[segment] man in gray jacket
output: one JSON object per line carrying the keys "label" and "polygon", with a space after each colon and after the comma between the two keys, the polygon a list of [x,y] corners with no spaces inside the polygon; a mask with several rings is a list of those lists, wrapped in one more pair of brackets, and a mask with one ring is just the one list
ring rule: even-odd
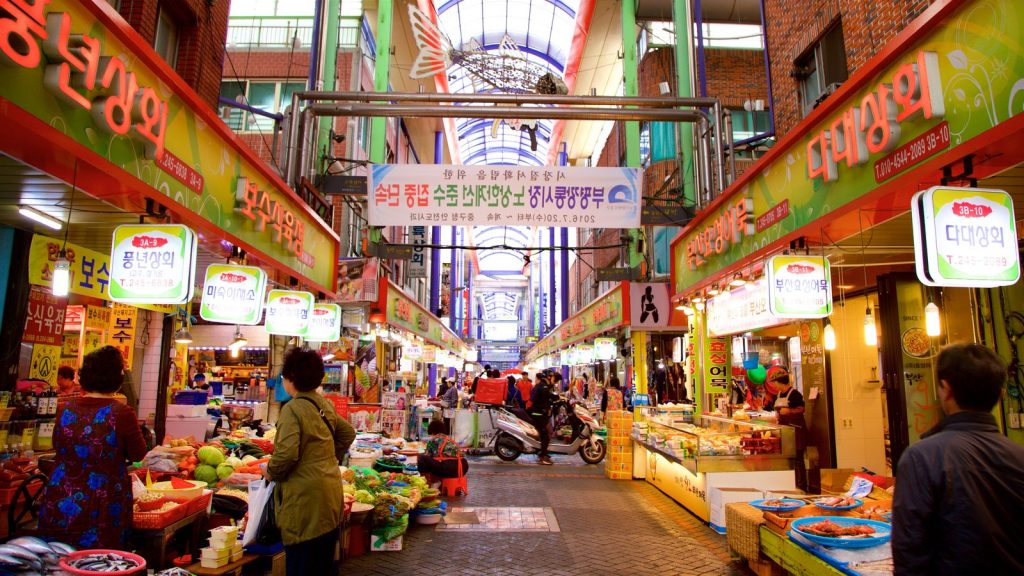
{"label": "man in gray jacket", "polygon": [[946,417],[915,444],[906,449],[899,460],[893,509],[892,545],[896,576],[974,574],[990,576],[1024,573],[1024,448],[1001,435],[992,411],[1000,397],[1007,375],[1006,364],[991,350],[978,344],[956,344],[943,349],[938,358],[937,375],[939,400]]}

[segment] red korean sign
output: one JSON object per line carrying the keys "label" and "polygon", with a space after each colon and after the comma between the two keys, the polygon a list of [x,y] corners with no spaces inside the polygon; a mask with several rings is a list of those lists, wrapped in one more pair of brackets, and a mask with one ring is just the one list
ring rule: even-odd
{"label": "red korean sign", "polygon": [[65,313],[67,306],[67,299],[56,297],[46,291],[33,286],[29,295],[28,310],[25,328],[22,339],[24,343],[53,345],[61,347],[65,320]]}

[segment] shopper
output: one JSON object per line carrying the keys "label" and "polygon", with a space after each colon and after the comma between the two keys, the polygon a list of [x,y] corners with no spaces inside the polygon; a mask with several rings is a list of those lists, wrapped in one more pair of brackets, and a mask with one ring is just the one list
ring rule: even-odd
{"label": "shopper", "polygon": [[962,574],[997,575],[1024,574],[1024,457],[1024,448],[1002,435],[992,411],[999,400],[1007,375],[1007,365],[991,350],[979,344],[956,344],[941,350],[937,362],[938,397],[945,418],[904,451],[898,462],[893,510],[892,548],[896,576]]}
{"label": "shopper", "polygon": [[510,374],[507,378],[506,405],[510,407],[517,407],[521,408],[524,407],[524,403],[517,385],[517,381],[515,377]]}
{"label": "shopper", "polygon": [[605,414],[608,410],[617,411],[623,410],[623,396],[619,379],[615,374],[609,377],[609,382],[602,396],[601,405],[601,412]]}
{"label": "shopper", "polygon": [[126,549],[126,537],[132,520],[132,489],[126,463],[144,458],[146,446],[134,411],[113,397],[123,384],[124,368],[121,352],[112,346],[105,346],[85,356],[79,376],[83,395],[66,400],[58,416],[53,436],[55,466],[41,498],[39,527],[41,533],[80,548]]}
{"label": "shopper", "polygon": [[276,518],[286,550],[286,571],[289,576],[312,574],[327,574],[332,568],[339,527],[342,519],[343,501],[339,464],[355,437],[355,431],[348,421],[337,415],[332,405],[316,392],[324,377],[324,368],[320,354],[310,349],[294,349],[285,356],[281,375],[285,389],[292,397],[281,410],[278,420],[274,452],[264,472],[265,477],[278,483],[275,492]]}
{"label": "shopper", "polygon": [[427,442],[424,452],[417,457],[417,466],[419,473],[430,476],[431,482],[444,478],[455,478],[464,475],[468,472],[469,465],[457,443],[446,434],[445,424],[439,420],[433,419],[428,426],[428,433],[431,437]]}
{"label": "shopper", "polygon": [[543,465],[552,465],[553,463],[548,454],[548,448],[550,441],[550,433],[549,429],[552,403],[559,397],[553,389],[553,377],[549,376],[544,378],[538,378],[538,383],[533,387],[531,395],[531,406],[528,411],[540,437],[539,463]]}
{"label": "shopper", "polygon": [[523,402],[523,409],[528,410],[531,404],[530,400],[533,384],[527,372],[523,372],[522,375],[517,384],[520,396]]}
{"label": "shopper", "polygon": [[436,393],[436,397],[439,399],[443,397],[449,386],[448,380],[442,376],[441,381]]}

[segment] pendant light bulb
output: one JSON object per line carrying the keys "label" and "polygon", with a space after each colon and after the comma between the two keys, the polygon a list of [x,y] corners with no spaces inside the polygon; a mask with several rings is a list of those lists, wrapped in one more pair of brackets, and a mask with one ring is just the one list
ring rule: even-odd
{"label": "pendant light bulb", "polygon": [[831,351],[836,349],[836,337],[835,330],[831,323],[826,321],[823,331],[823,344],[825,350]]}
{"label": "pendant light bulb", "polygon": [[66,256],[65,250],[61,249],[59,256],[55,262],[52,278],[52,296],[63,297],[68,296],[70,284],[70,263]]}
{"label": "pendant light bulb", "polygon": [[870,307],[866,308],[866,314],[864,322],[864,329],[865,343],[869,346],[876,346],[878,342],[876,322]]}
{"label": "pendant light bulb", "polygon": [[925,308],[925,318],[926,334],[931,337],[936,337],[941,334],[940,315],[940,311],[937,305],[933,302],[929,302]]}

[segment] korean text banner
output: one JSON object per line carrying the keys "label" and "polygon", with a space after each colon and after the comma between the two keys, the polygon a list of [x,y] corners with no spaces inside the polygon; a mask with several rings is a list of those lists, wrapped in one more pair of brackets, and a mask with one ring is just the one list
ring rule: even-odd
{"label": "korean text banner", "polygon": [[612,167],[556,167],[532,168],[507,166],[483,167],[440,165],[374,165],[369,185],[369,225],[374,226],[474,225],[524,225],[618,228],[635,228],[640,226],[642,179],[641,169]]}
{"label": "korean text banner", "polygon": [[267,298],[265,326],[266,331],[271,334],[290,336],[304,336],[307,331],[315,300],[314,294],[302,291],[270,290]]}
{"label": "korean text banner", "polygon": [[196,240],[193,231],[184,225],[174,224],[156,225],[119,225],[114,231],[112,242],[109,291],[111,300],[121,303],[183,304],[191,300],[193,293],[196,256]]}

